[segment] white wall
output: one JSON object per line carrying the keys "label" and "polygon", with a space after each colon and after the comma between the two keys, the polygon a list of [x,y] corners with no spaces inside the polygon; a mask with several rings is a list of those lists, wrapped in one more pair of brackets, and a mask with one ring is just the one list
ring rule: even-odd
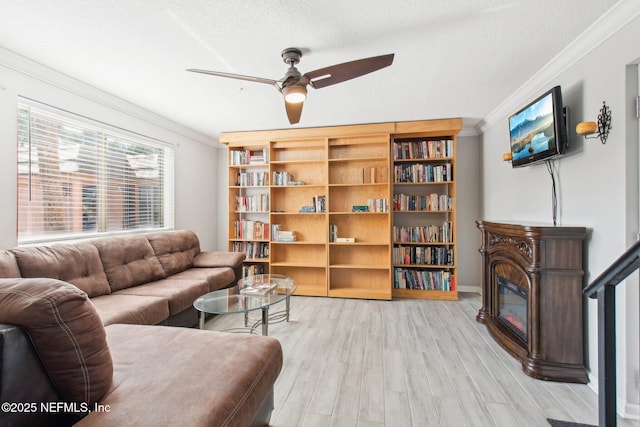
{"label": "white wall", "polygon": [[[590,231],[587,243],[586,284],[593,280],[633,242],[638,231],[638,143],[637,120],[630,114],[637,91],[637,79],[630,86],[628,75],[640,57],[640,28],[639,7],[631,2],[623,2],[628,9],[618,14],[617,19],[628,19],[630,11],[635,18],[628,24],[604,31],[603,42],[588,54],[569,64],[564,64],[565,58],[561,55],[555,59],[557,66],[552,63],[507,102],[513,104],[493,116],[483,129],[484,219],[540,222],[551,224],[551,180],[544,164],[517,169],[502,161],[502,154],[509,149],[507,116],[553,85],[562,85],[564,104],[570,108],[571,122],[569,128],[572,146],[570,153],[557,162],[559,181],[559,225],[586,226]],[[633,417],[638,417],[638,305],[638,281],[635,275],[617,290],[618,399],[620,412]],[[575,123],[583,121],[595,121],[604,100],[612,111],[612,130],[605,146],[598,140],[581,138],[575,134]],[[597,308],[594,299],[586,303],[587,362],[591,381],[597,381]],[[542,77],[549,69],[557,69],[555,74]],[[591,28],[591,36],[600,30]],[[512,102],[519,97],[520,106]],[[602,21],[599,27],[607,27]],[[572,55],[568,50],[563,55]]]}
{"label": "white wall", "polygon": [[482,145],[480,136],[467,135],[464,129],[457,139],[456,178],[456,209],[457,255],[458,259],[455,263],[458,267],[458,289],[463,292],[481,292],[481,257],[478,251],[481,245],[481,235],[476,226],[475,221],[481,219],[482,207],[482,171],[481,167]]}
{"label": "white wall", "polygon": [[17,133],[16,129],[18,96],[26,97],[169,143],[175,145],[175,229],[185,228],[194,230],[200,238],[202,248],[206,250],[217,249],[218,237],[217,233],[218,227],[215,207],[218,203],[217,176],[216,168],[218,152],[212,139],[181,126],[177,124],[38,64],[0,47],[0,199],[2,203],[0,210],[0,248],[11,248],[17,244],[17,209],[16,202],[17,172]]}

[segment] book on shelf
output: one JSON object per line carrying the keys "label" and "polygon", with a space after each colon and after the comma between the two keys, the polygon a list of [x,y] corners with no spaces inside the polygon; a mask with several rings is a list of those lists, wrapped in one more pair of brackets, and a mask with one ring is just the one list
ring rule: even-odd
{"label": "book on shelf", "polygon": [[445,291],[454,291],[456,287],[455,282],[455,277],[450,271],[444,270],[425,270],[397,267],[394,270],[394,289],[436,290]]}
{"label": "book on shelf", "polygon": [[315,212],[326,212],[326,196],[324,195],[316,195],[318,196],[314,196],[312,201],[315,208]]}
{"label": "book on shelf", "polygon": [[242,219],[238,221],[234,221],[234,226],[232,238],[246,240],[269,240],[269,224],[265,222]]}
{"label": "book on shelf", "polygon": [[353,205],[352,208],[352,212],[369,212],[369,206],[367,205]]}
{"label": "book on shelf", "polygon": [[241,171],[236,174],[236,181],[235,185],[238,186],[248,187],[253,186],[269,186],[269,172],[259,172],[255,171],[249,172],[245,171]]}
{"label": "book on shelf", "polygon": [[233,165],[266,164],[268,161],[268,149],[264,148],[262,149],[230,150],[230,164]]}
{"label": "book on shelf", "polygon": [[450,163],[438,165],[426,164],[419,163],[417,164],[399,164],[394,166],[394,182],[399,183],[424,183],[449,182],[453,180],[452,171],[452,167]]}
{"label": "book on shelf", "polygon": [[394,160],[430,159],[434,159],[449,158],[453,157],[453,139],[428,140],[424,140],[406,141],[395,141],[393,145],[393,154]]}
{"label": "book on shelf", "polygon": [[453,243],[452,221],[446,221],[439,225],[430,225],[413,227],[395,226],[393,228],[393,240],[396,242],[411,243]]}
{"label": "book on shelf", "polygon": [[329,242],[335,242],[338,237],[338,225],[333,223],[330,223],[329,226]]}
{"label": "book on shelf", "polygon": [[405,246],[400,245],[393,248],[393,263],[396,265],[420,265],[443,266],[453,266],[454,262],[453,257],[453,249],[450,247],[445,247]]}
{"label": "book on shelf", "polygon": [[242,277],[253,276],[253,275],[264,274],[265,270],[265,268],[264,264],[246,264],[248,265],[243,265],[242,270]]}
{"label": "book on shelf", "polygon": [[259,150],[249,150],[249,164],[263,164],[267,163],[268,157],[268,151],[265,147],[265,149]]}
{"label": "book on shelf", "polygon": [[448,211],[452,209],[453,203],[453,198],[445,194],[440,194],[433,193],[426,195],[418,195],[394,194],[393,204],[394,206],[394,211]]}
{"label": "book on shelf", "polygon": [[389,210],[389,199],[385,198],[382,198],[378,199],[368,199],[368,211],[371,212],[388,212]]}
{"label": "book on shelf", "polygon": [[280,224],[272,224],[271,227],[271,232],[272,240],[275,241],[281,226]]}
{"label": "book on shelf", "polygon": [[361,182],[366,184],[379,183],[388,183],[388,167],[384,166],[373,166],[375,167],[363,168],[362,171],[362,178]]}
{"label": "book on shelf", "polygon": [[276,241],[281,242],[295,242],[296,240],[296,233],[295,231],[283,230],[278,230],[276,238]]}
{"label": "book on shelf", "polygon": [[274,171],[272,174],[272,182],[274,186],[299,186],[304,185],[304,181],[295,181],[293,175],[292,175],[285,171]]}
{"label": "book on shelf", "polygon": [[335,240],[336,243],[355,243],[356,239],[355,237],[336,237]]}
{"label": "book on shelf", "polygon": [[245,253],[246,259],[265,259],[269,258],[269,246],[268,242],[232,242],[232,251]]}
{"label": "book on shelf", "polygon": [[236,196],[236,211],[241,212],[269,212],[269,194],[258,194],[260,195],[248,196]]}

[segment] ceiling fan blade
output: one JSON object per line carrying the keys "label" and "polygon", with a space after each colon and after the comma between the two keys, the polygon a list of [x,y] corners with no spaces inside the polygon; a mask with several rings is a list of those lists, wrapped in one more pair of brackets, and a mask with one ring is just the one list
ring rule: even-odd
{"label": "ceiling fan blade", "polygon": [[301,115],[304,102],[297,102],[295,103],[291,102],[287,102],[285,99],[285,107],[286,111],[290,124],[295,124],[299,122]]}
{"label": "ceiling fan blade", "polygon": [[317,89],[339,83],[370,73],[391,65],[393,62],[394,54],[388,54],[379,56],[361,59],[331,66],[305,73],[303,77],[308,78],[311,86]]}
{"label": "ceiling fan blade", "polygon": [[275,85],[278,89],[278,81],[270,79],[263,78],[236,74],[228,73],[213,71],[197,69],[187,69],[186,71],[205,74],[222,77],[242,80],[268,84]]}

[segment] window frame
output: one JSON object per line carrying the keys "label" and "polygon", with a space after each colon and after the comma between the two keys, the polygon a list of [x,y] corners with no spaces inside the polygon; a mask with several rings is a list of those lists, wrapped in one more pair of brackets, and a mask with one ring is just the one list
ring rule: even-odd
{"label": "window frame", "polygon": [[[18,97],[17,110],[17,200],[16,232],[18,245],[85,239],[111,235],[143,233],[173,229],[175,208],[174,181],[174,169],[175,145],[24,97]],[[37,147],[46,146],[48,150],[59,150],[54,156],[57,168],[56,173],[65,179],[57,182],[57,175],[45,182],[56,184],[63,198],[71,192],[70,188],[80,188],[82,202],[61,200],[53,200],[61,204],[56,209],[66,209],[64,220],[66,229],[61,231],[46,231],[47,220],[44,205],[49,203],[55,192],[39,188],[42,207],[35,203],[30,192],[37,188],[33,178],[45,176],[39,163],[44,161],[33,154]],[[90,219],[85,220],[84,202],[85,188],[95,186],[96,229],[85,229],[85,225],[90,224]],[[144,215],[140,216],[137,193],[143,187],[159,198],[153,201],[152,208],[160,208],[159,212],[145,210]],[[76,144],[83,151],[74,158],[77,169],[71,171],[65,170],[61,154],[68,146]],[[46,119],[52,124],[49,128],[34,130],[34,121]],[[83,137],[76,140],[63,134],[66,125]],[[84,174],[88,179],[82,183],[80,168],[89,168]],[[52,131],[48,141],[37,132]],[[129,199],[130,186],[134,188],[133,199]],[[27,196],[23,195],[26,176]],[[27,148],[26,161],[24,152],[25,144]],[[158,221],[149,225],[149,219]],[[95,134],[95,139],[85,136]]]}

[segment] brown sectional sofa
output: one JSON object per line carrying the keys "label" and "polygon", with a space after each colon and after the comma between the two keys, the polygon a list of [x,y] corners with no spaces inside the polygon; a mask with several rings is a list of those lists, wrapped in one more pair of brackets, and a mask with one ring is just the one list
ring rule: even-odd
{"label": "brown sectional sofa", "polygon": [[[282,366],[282,352],[279,342],[273,338],[172,327],[176,325],[193,326],[198,322],[192,303],[199,295],[235,284],[239,276],[244,254],[225,252],[201,252],[197,236],[191,231],[182,230],[149,234],[101,238],[86,242],[17,248],[0,252],[0,331],[0,402],[13,403],[15,411],[0,411],[0,425],[183,425],[238,426],[267,424],[273,405],[273,386]],[[35,404],[34,411],[24,411],[26,404]],[[51,402],[62,402],[51,411]]]}

